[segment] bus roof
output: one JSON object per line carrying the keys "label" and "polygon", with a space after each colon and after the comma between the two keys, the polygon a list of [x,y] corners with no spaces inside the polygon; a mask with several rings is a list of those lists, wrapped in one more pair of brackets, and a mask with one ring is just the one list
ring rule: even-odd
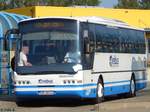
{"label": "bus roof", "polygon": [[86,22],[99,24],[111,26],[117,27],[126,28],[137,30],[141,30],[144,31],[144,29],[139,28],[131,26],[130,26],[126,23],[122,21],[114,19],[107,18],[101,17],[91,16],[89,17],[47,17],[35,18],[31,18],[23,20],[18,23],[21,23],[27,21],[37,20],[44,19],[53,19],[51,18],[59,19],[63,19],[76,20],[82,22]]}

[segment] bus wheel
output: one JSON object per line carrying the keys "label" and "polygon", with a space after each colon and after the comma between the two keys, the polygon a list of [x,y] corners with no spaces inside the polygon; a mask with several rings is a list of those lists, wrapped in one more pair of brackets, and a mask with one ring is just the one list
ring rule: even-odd
{"label": "bus wheel", "polygon": [[16,105],[19,106],[24,106],[25,105],[25,101],[21,99],[18,99],[17,97],[16,101]]}
{"label": "bus wheel", "polygon": [[103,84],[102,79],[99,79],[98,83],[97,84],[97,99],[96,97],[97,103],[98,103],[102,102],[104,99],[104,88]]}
{"label": "bus wheel", "polygon": [[21,101],[16,101],[16,105],[19,106],[23,106],[25,104]]}
{"label": "bus wheel", "polygon": [[132,76],[130,82],[130,89],[129,96],[132,97],[136,96],[136,85],[134,76]]}

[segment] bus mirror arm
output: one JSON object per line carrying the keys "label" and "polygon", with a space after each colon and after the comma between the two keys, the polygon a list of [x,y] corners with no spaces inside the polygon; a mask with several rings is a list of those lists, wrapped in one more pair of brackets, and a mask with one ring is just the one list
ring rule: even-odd
{"label": "bus mirror arm", "polygon": [[11,33],[12,34],[19,34],[19,30],[17,29],[9,29],[11,30],[7,30],[7,32],[5,34],[5,39],[4,37],[5,41],[6,50],[9,50],[10,49],[9,42]]}
{"label": "bus mirror arm", "polygon": [[8,29],[5,35],[5,39],[9,40],[9,35],[12,34],[19,34],[19,30],[17,29],[10,29],[9,31]]}

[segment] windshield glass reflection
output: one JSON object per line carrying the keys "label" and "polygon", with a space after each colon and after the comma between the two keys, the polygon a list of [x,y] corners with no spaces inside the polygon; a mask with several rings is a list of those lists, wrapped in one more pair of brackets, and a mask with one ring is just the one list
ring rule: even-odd
{"label": "windshield glass reflection", "polygon": [[28,33],[23,35],[23,41],[21,51],[19,55],[18,66],[32,66],[43,65],[47,65],[57,63],[80,63],[80,55],[79,46],[77,40],[77,35],[76,33],[66,32],[58,32],[54,31],[56,32],[40,32]]}

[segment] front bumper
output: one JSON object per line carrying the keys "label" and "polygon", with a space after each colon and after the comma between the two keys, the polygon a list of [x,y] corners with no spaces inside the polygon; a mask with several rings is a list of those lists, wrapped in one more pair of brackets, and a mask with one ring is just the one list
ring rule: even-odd
{"label": "front bumper", "polygon": [[88,84],[84,85],[73,85],[63,86],[59,87],[61,86],[56,87],[58,86],[52,87],[27,87],[29,86],[24,87],[18,86],[20,87],[15,87],[15,93],[16,97],[43,97],[58,98],[62,97],[65,98],[63,97],[74,98],[92,98],[96,97],[96,85],[94,84]]}

